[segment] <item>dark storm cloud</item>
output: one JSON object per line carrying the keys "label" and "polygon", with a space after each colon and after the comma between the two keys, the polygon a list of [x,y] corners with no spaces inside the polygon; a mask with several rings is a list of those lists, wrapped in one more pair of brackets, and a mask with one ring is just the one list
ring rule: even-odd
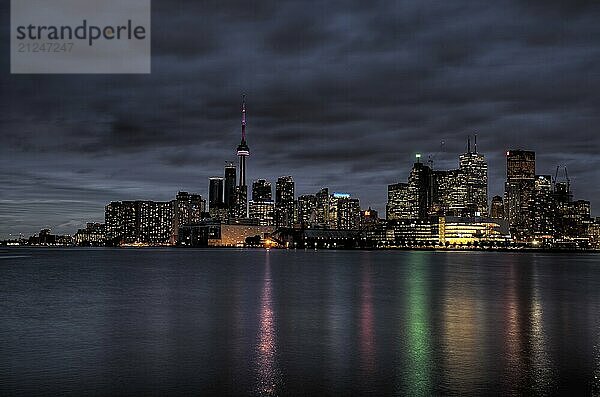
{"label": "dark storm cloud", "polygon": [[[281,174],[293,174],[299,194],[316,191],[322,186],[359,195],[362,205],[384,210],[387,184],[405,180],[416,151],[432,159],[436,168],[456,167],[458,153],[465,151],[466,135],[477,132],[479,149],[486,154],[490,167],[490,195],[502,194],[505,149],[528,148],[537,152],[539,174],[554,174],[557,165],[567,165],[577,198],[590,199],[597,215],[600,176],[599,139],[600,46],[600,9],[596,1],[421,1],[152,1],[152,75],[9,75],[9,59],[0,58],[0,132],[0,178],[4,186],[0,194],[0,234],[35,231],[39,226],[51,225],[65,232],[88,220],[103,220],[103,204],[112,199],[169,199],[180,189],[206,193],[207,177],[221,174],[224,161],[236,159],[234,151],[239,139],[239,94],[248,93],[249,177],[274,179]],[[0,50],[8,54],[9,9],[3,1]]]}

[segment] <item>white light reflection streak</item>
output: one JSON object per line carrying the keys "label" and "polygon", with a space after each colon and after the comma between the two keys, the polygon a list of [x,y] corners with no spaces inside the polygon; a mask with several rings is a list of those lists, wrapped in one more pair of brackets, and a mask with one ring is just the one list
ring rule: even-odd
{"label": "white light reflection streak", "polygon": [[274,396],[280,393],[279,387],[281,379],[280,371],[277,366],[277,345],[275,323],[275,314],[273,309],[271,273],[270,268],[269,253],[266,254],[266,267],[261,296],[259,323],[258,344],[256,347],[257,358],[256,367],[258,379],[256,393],[261,396]]}

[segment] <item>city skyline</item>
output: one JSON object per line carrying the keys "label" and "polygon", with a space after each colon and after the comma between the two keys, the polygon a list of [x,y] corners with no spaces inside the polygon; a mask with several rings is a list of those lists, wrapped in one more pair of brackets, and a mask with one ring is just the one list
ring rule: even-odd
{"label": "city skyline", "polygon": [[[236,164],[226,160],[222,176],[209,176],[208,195],[179,191],[174,200],[158,201],[145,199],[129,200],[112,200],[105,206],[104,223],[94,220],[85,222],[86,228],[79,228],[72,241],[78,244],[95,244],[100,235],[106,234],[106,245],[125,244],[178,245],[200,244],[218,236],[222,243],[240,241],[240,236],[255,233],[277,236],[297,245],[298,240],[283,229],[361,230],[365,239],[379,247],[405,245],[409,246],[455,244],[496,244],[510,238],[513,242],[537,245],[541,242],[572,243],[581,237],[593,245],[597,233],[589,201],[574,197],[568,172],[564,167],[564,181],[559,179],[559,165],[554,176],[537,173],[535,152],[518,149],[506,150],[506,182],[503,196],[495,196],[490,200],[488,188],[488,165],[485,155],[477,150],[477,134],[467,137],[466,151],[458,155],[458,168],[441,170],[434,168],[434,157],[429,156],[426,163],[418,152],[406,182],[389,184],[384,222],[379,222],[376,209],[360,205],[359,198],[348,193],[330,192],[327,186],[312,194],[296,194],[293,176],[281,176],[276,179],[274,200],[271,182],[260,178],[251,182],[249,191],[246,178],[246,158],[251,154],[246,139],[246,95],[242,94],[241,106],[241,140],[236,150],[240,177],[236,181]],[[70,240],[68,235],[52,235],[47,228],[30,236],[29,243],[59,241],[63,244]],[[347,235],[345,244],[354,244],[356,236]],[[322,236],[315,240],[315,248],[318,242],[331,237]],[[231,236],[226,228],[239,230]],[[19,241],[26,235],[19,232]],[[262,244],[268,244],[268,240],[260,240]],[[395,237],[390,241],[391,232]]]}
{"label": "city skyline", "polygon": [[[276,189],[271,189],[271,180],[260,177],[248,181],[246,175],[248,170],[245,159],[249,156],[249,150],[246,141],[246,94],[243,93],[241,111],[241,133],[242,139],[235,152],[240,159],[237,163],[228,160],[224,160],[224,176],[214,176],[208,177],[207,187],[205,192],[200,189],[193,191],[192,195],[199,195],[206,209],[213,209],[225,210],[224,215],[217,215],[216,218],[223,217],[239,218],[240,208],[235,202],[237,196],[246,202],[246,211],[253,210],[247,205],[254,203],[255,183],[268,183],[270,190],[270,194],[278,193]],[[484,213],[478,207],[478,212],[485,216],[491,209],[492,199],[498,196],[502,197],[506,195],[508,183],[506,179],[504,185],[505,190],[497,194],[489,192],[488,180],[487,176],[489,168],[486,155],[478,151],[477,142],[477,134],[468,135],[466,141],[466,148],[465,152],[454,154],[456,164],[452,167],[450,159],[444,164],[450,164],[448,168],[441,169],[434,166],[436,163],[435,158],[439,153],[428,154],[414,152],[413,166],[420,164],[430,167],[432,172],[452,173],[457,171],[457,166],[461,169],[469,164],[471,156],[482,159],[485,169],[485,182],[483,186],[487,194],[487,207]],[[292,178],[292,198],[297,201],[300,197],[312,196],[322,189],[328,189],[332,196],[343,191],[329,188],[332,184],[326,184],[321,186],[315,191],[298,192],[296,182]],[[113,202],[122,202],[135,203],[154,202],[158,204],[166,204],[170,199],[161,201],[150,197],[139,197],[137,198],[119,198],[111,199],[109,205]],[[9,234],[6,238],[16,238],[34,235],[41,229],[47,228],[60,233],[61,229],[47,225],[37,225],[31,233],[20,232]],[[560,165],[557,165],[555,176],[551,176],[550,181],[552,186],[557,182],[565,182],[561,179],[567,178],[569,182],[570,193],[573,197],[573,186],[567,174],[566,167],[564,178],[559,172]],[[232,209],[227,204],[227,193],[226,182],[228,174],[232,177],[235,182],[233,188],[233,196]],[[359,209],[372,209],[382,214],[388,215],[389,193],[388,188],[388,196],[382,210],[371,204],[362,202]],[[75,225],[78,230],[92,223],[105,221],[106,212],[102,211],[101,217],[84,220],[80,223]],[[533,162],[535,167],[535,151],[528,152],[521,149],[510,149],[505,151],[505,176],[510,172],[506,160],[511,152],[522,152],[533,153],[534,157]],[[214,182],[219,182],[218,189],[219,201],[211,205],[211,193]],[[291,223],[279,221],[276,208],[272,207],[273,225],[284,225],[291,226]],[[547,173],[535,168],[532,176],[545,176]],[[341,194],[352,193],[356,199],[360,199],[359,195],[352,190],[348,190]],[[283,175],[274,179],[278,182],[290,177]],[[184,189],[178,189],[177,199],[180,194],[189,194]],[[244,186],[247,190],[240,195],[239,186]],[[426,208],[425,213],[430,214],[431,208]],[[70,234],[73,230],[66,230],[64,234]],[[424,217],[415,214],[414,219]],[[595,214],[592,206],[592,219]],[[410,178],[409,168],[406,174]],[[211,212],[211,216],[215,217],[215,213]],[[292,208],[293,212],[294,201],[292,201]],[[276,200],[271,200],[274,205]],[[463,183],[467,184],[466,178]],[[468,203],[473,201],[469,198]],[[394,185],[395,182],[387,186]]]}
{"label": "city skyline", "polygon": [[[489,167],[489,197],[503,194],[505,149],[512,148],[534,149],[539,172],[552,175],[557,165],[566,165],[573,180],[574,195],[590,199],[594,212],[600,205],[600,162],[595,149],[600,145],[594,126],[599,124],[596,69],[599,9],[593,2],[538,2],[508,1],[496,4],[417,2],[371,4],[327,2],[313,8],[293,2],[229,3],[202,7],[191,2],[177,7],[157,0],[153,5],[152,74],[147,76],[85,75],[10,76],[8,58],[0,59],[2,92],[0,126],[5,139],[0,150],[0,179],[6,188],[0,192],[1,234],[34,232],[41,223],[62,232],[75,229],[89,219],[102,219],[102,206],[114,198],[168,200],[178,189],[206,194],[206,178],[221,173],[223,161],[235,159],[230,143],[239,141],[239,92],[247,92],[251,101],[250,133],[253,155],[248,160],[248,182],[261,177],[274,182],[280,174],[293,174],[298,194],[315,192],[326,184],[332,191],[351,191],[363,201],[384,214],[387,184],[397,181],[411,165],[414,152],[433,153],[437,170],[456,167],[455,153],[464,152],[466,135],[477,133],[480,150],[486,153]],[[7,51],[8,28],[0,31],[2,49]],[[8,3],[0,4],[0,13],[8,19]]]}

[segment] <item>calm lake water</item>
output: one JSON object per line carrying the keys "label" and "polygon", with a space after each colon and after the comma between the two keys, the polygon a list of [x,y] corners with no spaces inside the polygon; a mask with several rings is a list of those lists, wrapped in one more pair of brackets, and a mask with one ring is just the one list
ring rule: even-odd
{"label": "calm lake water", "polygon": [[11,249],[0,252],[0,395],[303,395],[520,395],[600,395],[600,254],[372,251],[332,251],[137,249]]}

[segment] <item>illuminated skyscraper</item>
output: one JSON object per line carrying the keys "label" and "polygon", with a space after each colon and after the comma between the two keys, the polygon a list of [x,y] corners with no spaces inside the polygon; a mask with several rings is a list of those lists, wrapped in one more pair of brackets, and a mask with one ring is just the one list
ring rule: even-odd
{"label": "illuminated skyscraper", "polygon": [[107,245],[113,245],[137,243],[158,245],[161,244],[168,244],[173,234],[173,215],[174,208],[172,202],[138,201],[119,201],[109,203],[105,209],[105,218]]}
{"label": "illuminated skyscraper", "polygon": [[330,213],[329,217],[330,221],[329,226],[331,229],[350,230],[358,229],[360,226],[360,222],[361,216],[359,199],[353,198],[348,193],[334,193],[330,196],[329,213]]}
{"label": "illuminated skyscraper", "polygon": [[276,185],[275,216],[275,223],[277,227],[292,227],[294,223],[294,182],[292,176],[283,176],[278,178]]}
{"label": "illuminated skyscraper", "polygon": [[488,212],[488,167],[484,156],[477,152],[477,138],[475,135],[475,143],[473,153],[471,149],[470,137],[468,138],[467,151],[459,156],[459,166],[464,175],[466,187],[466,199],[465,206],[467,210],[466,216],[487,216]]}
{"label": "illuminated skyscraper", "polygon": [[526,240],[532,235],[532,210],[534,197],[535,183],[535,152],[522,150],[510,150],[506,153],[507,157],[507,177],[505,185],[505,217],[509,223],[511,235],[518,240]]}
{"label": "illuminated skyscraper", "polygon": [[263,226],[274,226],[274,217],[275,203],[272,201],[257,201],[251,200],[248,207],[249,211],[248,218],[257,220],[258,225]]}
{"label": "illuminated skyscraper", "polygon": [[416,159],[408,179],[408,183],[399,183],[388,186],[388,200],[386,208],[386,218],[389,220],[404,219],[427,219],[432,205],[432,173],[430,167],[420,162],[421,155],[417,154]]}
{"label": "illuminated skyscraper", "polygon": [[315,209],[316,213],[316,224],[317,224],[323,227],[327,226],[329,222],[329,190],[325,187],[315,194],[316,200],[316,205]]}
{"label": "illuminated skyscraper", "polygon": [[[179,191],[175,199],[171,203],[173,210],[171,243],[176,243],[178,238],[179,228],[184,225],[194,224],[201,221],[203,214],[206,210],[206,201],[198,194],[191,194],[185,191]],[[210,191],[213,187],[213,178],[210,179],[209,193],[214,193]],[[222,190],[220,190],[221,194],[219,197],[218,194],[216,200],[222,199]],[[221,180],[220,187],[222,187],[222,177]],[[217,207],[221,208],[222,203]]]}
{"label": "illuminated skyscraper", "polygon": [[388,199],[386,207],[386,220],[407,219],[411,219],[413,216],[411,209],[412,202],[407,183],[395,183],[397,184],[388,185]]}
{"label": "illuminated skyscraper", "polygon": [[249,203],[249,212],[248,217],[257,220],[259,225],[264,226],[272,226],[274,223],[274,213],[275,205],[272,199],[272,194],[271,183],[263,179],[258,179],[252,183],[252,199]]}
{"label": "illuminated skyscraper", "polygon": [[431,214],[443,216],[462,216],[467,215],[467,199],[468,189],[466,179],[466,174],[459,168],[454,170],[436,170],[432,171],[432,203]]}
{"label": "illuminated skyscraper", "polygon": [[305,195],[299,196],[297,201],[298,213],[298,221],[302,227],[306,228],[311,226],[317,223],[317,197],[311,194],[309,195]]}
{"label": "illuminated skyscraper", "polygon": [[535,177],[534,188],[534,194],[531,214],[532,218],[532,229],[533,235],[537,238],[552,238],[555,234],[556,208],[553,198],[552,180],[550,175],[538,175]]}

